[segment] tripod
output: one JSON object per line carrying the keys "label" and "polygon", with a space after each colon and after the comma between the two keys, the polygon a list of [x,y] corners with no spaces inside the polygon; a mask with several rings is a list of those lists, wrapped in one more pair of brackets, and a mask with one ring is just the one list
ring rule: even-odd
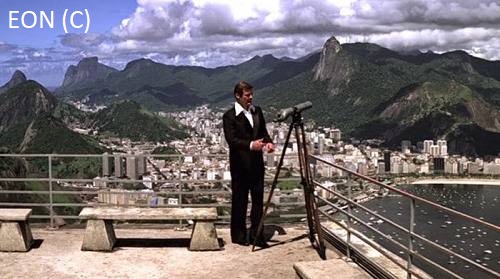
{"label": "tripod", "polygon": [[[278,179],[283,162],[287,147],[289,143],[292,132],[294,130],[297,143],[301,181],[300,183],[303,187],[309,232],[308,235],[312,245],[317,249],[318,253],[322,259],[326,259],[324,243],[322,238],[319,217],[316,209],[317,205],[314,196],[314,188],[310,171],[309,172],[307,145],[305,138],[304,126],[301,113],[300,111],[295,110],[292,114],[292,118],[282,152],[272,184],[271,188],[257,231],[257,235],[261,235],[263,228],[263,224],[275,189],[277,185]],[[252,251],[255,251],[255,240],[252,247]]]}

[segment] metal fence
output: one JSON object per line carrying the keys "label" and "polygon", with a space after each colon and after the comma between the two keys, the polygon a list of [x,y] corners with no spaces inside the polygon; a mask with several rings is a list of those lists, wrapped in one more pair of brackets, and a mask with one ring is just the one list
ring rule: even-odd
{"label": "metal fence", "polygon": [[[106,206],[106,203],[90,202],[61,202],[56,199],[59,195],[95,197],[110,187],[94,187],[74,189],[59,184],[68,183],[75,185],[91,184],[114,185],[123,185],[149,182],[157,184],[170,183],[177,185],[174,189],[155,193],[159,195],[177,197],[178,204],[152,205],[148,203],[134,204],[134,206],[183,207],[205,207],[230,208],[230,180],[218,179],[182,179],[182,167],[186,165],[185,160],[188,156],[196,160],[209,159],[227,159],[227,155],[164,155],[158,154],[148,155],[126,154],[115,154],[0,154],[0,160],[21,159],[29,164],[34,160],[38,160],[38,164],[46,160],[46,169],[38,172],[42,177],[28,173],[25,177],[0,177],[0,207],[14,207],[45,208],[48,214],[34,214],[30,218],[49,220],[50,226],[54,227],[56,218],[71,219],[79,219],[77,214],[62,214],[54,208],[79,208],[96,205]],[[351,243],[353,235],[372,247],[406,271],[408,278],[415,276],[421,279],[422,275],[415,266],[415,262],[423,263],[448,276],[459,278],[464,278],[445,265],[438,263],[435,259],[422,254],[415,247],[416,242],[423,242],[440,254],[457,259],[493,278],[500,278],[500,273],[457,252],[415,231],[417,213],[416,208],[424,205],[436,211],[440,211],[489,230],[494,233],[500,233],[500,227],[403,191],[316,156],[309,156],[309,165],[312,169],[316,200],[319,204],[318,211],[324,221],[329,220],[346,230],[347,234],[345,241],[347,257],[353,257],[358,249]],[[145,156],[150,159],[155,158],[170,160],[177,171],[170,179],[145,180],[141,179],[130,179],[102,176],[103,162],[116,156],[129,157]],[[401,224],[394,220],[369,207],[362,201],[357,200],[356,194],[365,193],[370,189],[393,193],[407,200],[409,210],[407,224]],[[72,158],[89,158],[101,162],[96,165],[101,171],[101,178],[67,178],[57,177],[54,172],[60,162]],[[273,205],[277,219],[298,220],[305,217],[304,201],[299,199],[294,201],[280,202]],[[394,230],[406,235],[406,241],[398,241],[357,214],[355,210],[364,212],[369,216],[376,218]],[[374,242],[366,233],[361,232],[361,227],[373,233],[403,252],[406,257],[403,264],[400,258]],[[337,174],[331,176],[343,181],[339,187],[326,187],[323,179],[318,171],[322,164],[336,170]],[[193,203],[184,201],[186,197],[202,197],[205,196],[227,197],[227,202]],[[194,190],[183,186],[197,183],[221,183],[222,188],[213,190]],[[18,202],[7,200],[4,195],[18,195],[37,196],[42,202]],[[290,181],[297,184],[297,190],[281,190],[284,195],[300,192],[299,177],[280,178],[280,181]],[[46,189],[32,189],[28,190],[17,186],[35,182],[43,184]],[[135,195],[136,191],[115,190],[112,194]],[[272,169],[266,173],[266,183],[272,182]],[[329,232],[328,226],[323,221],[322,228],[325,235]],[[229,219],[228,215],[219,213],[221,221]],[[286,156],[293,160],[294,156]],[[332,196],[326,198],[325,193]]]}
{"label": "metal fence", "polygon": [[[355,249],[351,239],[353,235],[372,247],[406,271],[408,279],[414,276],[420,278],[425,277],[414,267],[417,259],[421,265],[430,266],[441,278],[450,276],[456,278],[464,278],[461,274],[455,272],[452,265],[447,266],[439,263],[436,258],[442,257],[460,260],[466,265],[476,269],[493,278],[500,278],[500,273],[496,270],[491,269],[486,265],[478,262],[430,239],[421,233],[416,233],[415,228],[423,224],[417,224],[416,208],[425,206],[426,210],[432,210],[469,222],[490,232],[496,234],[500,233],[500,227],[498,226],[422,198],[388,185],[316,156],[311,156],[309,161],[313,170],[313,180],[317,202],[321,205],[318,210],[325,220],[332,221],[347,232],[346,243],[346,253],[349,258]],[[357,201],[353,194],[355,188],[362,192],[372,189],[396,195],[407,201],[409,212],[405,224],[401,224],[388,214],[383,214],[378,210],[368,207],[365,202]],[[317,170],[322,167],[329,167],[334,169],[340,177],[344,177],[343,187],[326,187],[324,181],[322,182]],[[397,256],[377,244],[364,233],[359,231],[364,229],[388,243],[387,247],[394,247],[403,252],[406,257],[404,262]],[[383,231],[376,223],[366,221],[376,219],[391,231],[398,231],[407,237],[401,241]],[[426,244],[432,251],[432,256],[424,255],[414,246],[417,242]],[[323,223],[321,228],[327,233],[331,230]],[[324,197],[330,195],[335,199]],[[355,214],[354,210],[361,214]],[[333,210],[338,214],[332,214]],[[331,200],[338,200],[336,203]]]}
{"label": "metal fence", "polygon": [[[182,169],[186,164],[184,160],[188,157],[194,160],[212,160],[227,159],[227,155],[203,155],[199,154],[187,155],[143,154],[128,154],[122,153],[106,154],[0,154],[0,160],[13,159],[21,159],[30,166],[32,160],[38,160],[39,165],[45,165],[47,169],[39,170],[35,173],[27,173],[25,177],[0,177],[0,207],[14,207],[45,208],[46,214],[32,214],[31,219],[44,219],[49,220],[50,226],[54,227],[56,218],[69,219],[79,219],[78,214],[61,214],[54,208],[71,208],[75,209],[90,206],[126,206],[131,205],[143,207],[203,207],[230,208],[230,180],[221,178],[213,179],[195,179],[183,178]],[[133,179],[112,176],[103,176],[103,166],[105,161],[118,157],[142,157],[147,158],[150,168],[153,163],[152,158],[167,160],[176,168],[176,173],[171,173],[170,178],[164,177],[155,180]],[[96,161],[100,176],[96,178],[69,178],[57,177],[55,171],[55,165],[62,160],[70,160],[77,158],[86,158]],[[126,196],[128,197],[139,194],[148,197],[176,197],[178,204],[152,204],[148,202],[128,204],[109,204],[101,202],[89,201],[89,197],[94,197],[105,194]],[[273,206],[277,219],[296,220],[305,217],[304,211],[287,213],[290,208],[303,206],[303,202],[297,201],[275,203]],[[167,190],[142,192],[121,190],[124,185],[131,185],[139,183],[167,184],[176,185]],[[15,202],[5,197],[10,194],[38,197],[36,202],[27,201]],[[56,197],[64,196],[86,196],[87,202],[59,202]],[[216,183],[222,186],[217,189],[193,190],[188,186],[196,184],[208,184],[212,185]],[[280,181],[287,181],[300,187],[299,178],[295,177],[288,177]],[[222,222],[230,218],[227,211],[219,210],[219,218]],[[280,191],[284,195],[290,195],[301,191],[301,189]],[[38,189],[26,188],[24,183],[38,183]],[[193,200],[209,196],[213,202],[201,202]],[[62,187],[61,184],[81,185],[79,188],[71,187]],[[265,180],[268,184],[272,174],[268,173]],[[85,185],[102,185],[95,187],[85,187]],[[225,197],[227,201],[219,201]],[[112,190],[112,186],[119,188]],[[40,162],[46,160],[45,164]],[[7,183],[12,183],[9,187]]]}

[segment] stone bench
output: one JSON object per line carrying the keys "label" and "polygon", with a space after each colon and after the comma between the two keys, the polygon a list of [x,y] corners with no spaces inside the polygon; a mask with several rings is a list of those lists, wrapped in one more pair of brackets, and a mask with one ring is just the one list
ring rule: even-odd
{"label": "stone bench", "polygon": [[82,210],[78,217],[87,220],[87,224],[83,239],[82,250],[95,251],[112,251],[116,238],[112,223],[115,220],[135,220],[140,221],[163,220],[193,220],[194,222],[189,249],[192,251],[201,251],[220,250],[220,248],[214,223],[217,219],[217,213],[216,208],[151,208],[129,207],[101,207],[95,208],[87,207]]}
{"label": "stone bench", "polygon": [[329,260],[319,261],[297,262],[293,266],[296,272],[296,279],[315,279],[332,278],[355,279],[367,279],[372,277],[356,264],[351,262],[347,262],[341,259],[333,259]]}
{"label": "stone bench", "polygon": [[32,209],[6,208],[0,208],[0,251],[13,252],[25,252],[29,250],[33,242],[33,239],[28,219],[32,212]]}

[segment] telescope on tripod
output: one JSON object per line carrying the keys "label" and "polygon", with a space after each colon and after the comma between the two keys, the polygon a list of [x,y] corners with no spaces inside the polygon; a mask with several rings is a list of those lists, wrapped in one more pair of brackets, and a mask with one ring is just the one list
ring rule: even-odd
{"label": "telescope on tripod", "polygon": [[[309,238],[312,244],[317,250],[321,258],[325,259],[325,249],[323,240],[321,235],[321,231],[316,201],[314,197],[314,189],[312,176],[309,170],[307,146],[302,115],[302,112],[312,107],[312,103],[309,101],[281,110],[278,114],[274,122],[283,122],[291,117],[291,120],[286,138],[270,191],[257,231],[257,235],[262,234],[264,220],[266,216],[273,194],[278,182],[278,179],[283,163],[288,144],[289,144],[292,131],[295,131],[295,137],[297,142],[299,163],[301,179],[300,183],[303,187],[308,226],[309,228]],[[251,249],[255,251],[255,240]]]}
{"label": "telescope on tripod", "polygon": [[277,118],[273,121],[277,122],[281,122],[285,121],[288,117],[294,114],[300,113],[305,110],[306,110],[312,107],[312,103],[310,101],[306,101],[308,102],[301,103],[289,108],[283,109],[278,113]]}

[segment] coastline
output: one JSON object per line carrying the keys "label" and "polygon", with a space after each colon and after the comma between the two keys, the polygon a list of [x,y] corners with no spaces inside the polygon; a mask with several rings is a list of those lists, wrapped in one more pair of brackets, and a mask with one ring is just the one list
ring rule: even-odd
{"label": "coastline", "polygon": [[481,185],[496,186],[500,186],[500,179],[445,179],[439,178],[437,179],[427,179],[417,180],[410,183],[411,184],[417,185],[432,184],[432,185],[436,184],[457,185]]}

